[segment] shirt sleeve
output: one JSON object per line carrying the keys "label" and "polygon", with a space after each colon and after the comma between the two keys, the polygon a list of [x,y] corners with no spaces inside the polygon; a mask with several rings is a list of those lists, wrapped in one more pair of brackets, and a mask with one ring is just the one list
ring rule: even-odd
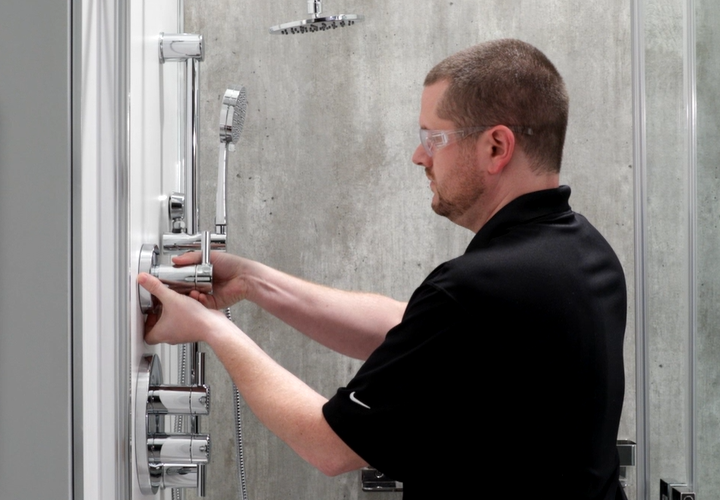
{"label": "shirt sleeve", "polygon": [[408,474],[417,474],[430,455],[437,457],[453,449],[450,440],[439,440],[428,430],[451,428],[457,424],[458,414],[453,409],[459,406],[469,377],[471,332],[467,331],[464,313],[455,301],[445,293],[431,285],[425,284],[418,289],[411,300],[402,322],[388,333],[384,342],[368,359],[348,385],[339,389],[323,408],[325,419],[340,438],[369,463],[394,479],[404,481]]}

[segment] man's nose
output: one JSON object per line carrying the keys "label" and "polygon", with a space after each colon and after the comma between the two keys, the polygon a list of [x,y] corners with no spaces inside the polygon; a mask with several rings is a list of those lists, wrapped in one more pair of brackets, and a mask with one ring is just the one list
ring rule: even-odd
{"label": "man's nose", "polygon": [[432,163],[432,159],[426,152],[422,144],[419,144],[414,152],[412,156],[412,160],[414,164],[419,165],[426,167],[430,167]]}

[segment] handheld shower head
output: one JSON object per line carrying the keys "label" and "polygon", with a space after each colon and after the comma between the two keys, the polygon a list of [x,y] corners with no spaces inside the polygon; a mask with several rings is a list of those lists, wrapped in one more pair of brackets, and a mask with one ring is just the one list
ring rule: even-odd
{"label": "handheld shower head", "polygon": [[308,0],[308,12],[309,18],[273,26],[269,30],[270,34],[296,34],[311,33],[321,31],[333,30],[339,27],[351,26],[364,20],[363,15],[347,14],[340,14],[336,16],[321,16],[322,9],[321,0]]}
{"label": "handheld shower head", "polygon": [[231,85],[225,92],[222,102],[220,113],[219,129],[221,142],[235,144],[238,140],[243,128],[246,115],[247,105],[247,101],[245,88],[240,85]]}
{"label": "handheld shower head", "polygon": [[226,90],[223,98],[220,112],[219,129],[220,138],[219,147],[219,158],[215,222],[217,234],[226,235],[227,216],[226,192],[227,174],[227,156],[228,150],[234,150],[234,145],[238,140],[244,126],[247,108],[246,92],[244,87],[239,85],[233,85]]}

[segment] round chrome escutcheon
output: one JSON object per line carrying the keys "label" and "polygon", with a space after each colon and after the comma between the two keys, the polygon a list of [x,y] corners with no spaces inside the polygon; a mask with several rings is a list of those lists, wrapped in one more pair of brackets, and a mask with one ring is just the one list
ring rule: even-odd
{"label": "round chrome escutcheon", "polygon": [[[139,258],[138,273],[142,272],[151,273],[151,269],[157,265],[159,254],[158,246],[153,244],[144,244],[141,249]],[[149,292],[139,285],[138,286],[138,303],[143,314],[147,314],[153,311],[155,307],[152,296]]]}

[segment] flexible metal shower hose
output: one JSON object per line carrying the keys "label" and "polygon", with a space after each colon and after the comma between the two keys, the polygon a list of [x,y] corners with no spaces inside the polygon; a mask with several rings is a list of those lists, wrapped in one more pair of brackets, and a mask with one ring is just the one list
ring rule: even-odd
{"label": "flexible metal shower hose", "polygon": [[234,392],[235,414],[235,422],[237,450],[237,462],[240,490],[240,496],[241,500],[248,500],[247,491],[245,470],[243,453],[242,436],[241,407],[241,401],[240,394],[235,384],[233,384]]}
{"label": "flexible metal shower hose", "polygon": [[[235,413],[234,418],[235,422],[236,444],[236,457],[240,487],[239,496],[241,500],[248,500],[243,448],[242,439],[242,424],[241,407],[242,401],[238,389],[233,383]],[[186,385],[187,373],[187,344],[181,344],[179,354],[179,385]],[[184,490],[180,488],[173,488],[171,491],[171,500],[182,500],[184,496]],[[182,415],[177,415],[175,422],[175,432],[179,433],[183,433],[183,420]],[[229,308],[224,310],[227,318],[232,321],[230,309]]]}
{"label": "flexible metal shower hose", "polygon": [[[248,500],[247,493],[247,479],[245,476],[245,459],[243,455],[242,436],[242,401],[240,398],[240,391],[237,390],[237,386],[233,383],[233,397],[235,404],[235,434],[236,454],[238,470],[238,481],[240,484],[240,500]],[[225,316],[232,322],[232,317],[229,306],[225,311]]]}
{"label": "flexible metal shower hose", "polygon": [[[234,396],[235,414],[236,448],[236,456],[240,490],[240,500],[248,500],[246,476],[245,472],[243,448],[242,431],[241,400],[240,394],[237,386],[233,383]],[[233,321],[229,307],[225,311],[226,317],[231,321]]]}

